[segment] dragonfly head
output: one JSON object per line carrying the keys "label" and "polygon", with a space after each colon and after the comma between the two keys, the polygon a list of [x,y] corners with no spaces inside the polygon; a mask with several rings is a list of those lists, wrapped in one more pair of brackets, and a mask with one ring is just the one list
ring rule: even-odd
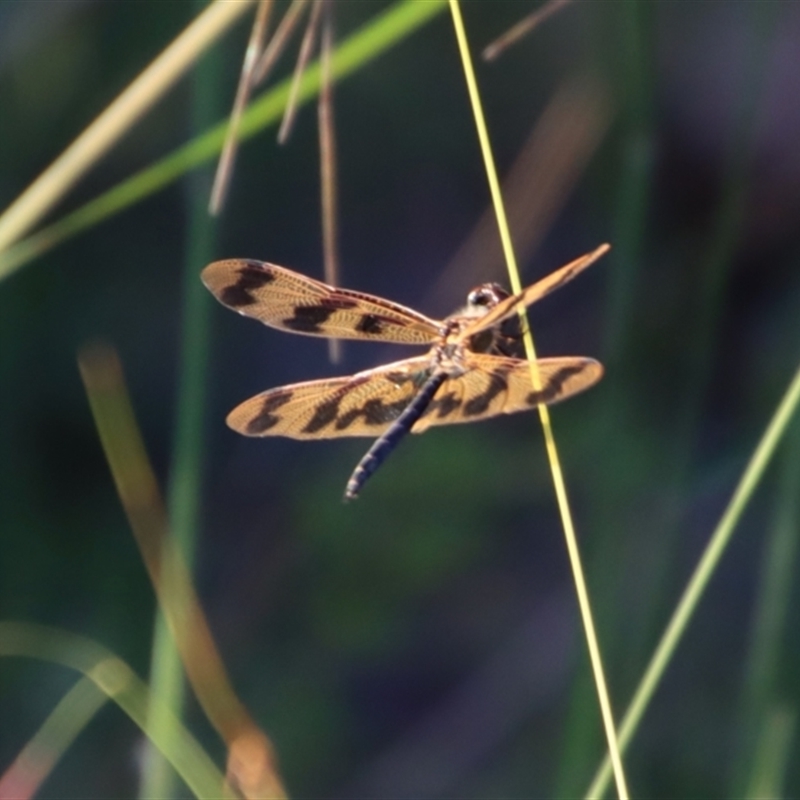
{"label": "dragonfly head", "polygon": [[[511,295],[497,283],[485,283],[476,287],[468,294],[466,307],[463,312],[463,318],[467,320],[481,317],[500,302]],[[470,337],[468,348],[475,352],[487,353],[495,350],[498,331],[494,328],[488,328]]]}
{"label": "dragonfly head", "polygon": [[478,286],[471,291],[467,298],[467,305],[472,309],[479,309],[488,310],[511,295],[497,283],[485,283]]}

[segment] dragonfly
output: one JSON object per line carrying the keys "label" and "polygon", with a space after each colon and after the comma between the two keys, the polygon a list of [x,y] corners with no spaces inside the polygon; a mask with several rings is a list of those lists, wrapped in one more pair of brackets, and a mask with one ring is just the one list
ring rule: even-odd
{"label": "dragonfly", "polygon": [[304,335],[430,346],[427,353],[346,376],[307,381],[275,388],[246,400],[231,411],[226,420],[229,428],[248,437],[283,436],[303,440],[364,436],[378,437],[354,470],[346,486],[344,500],[355,499],[369,478],[408,432],[420,433],[432,426],[470,422],[556,403],[589,388],[603,376],[603,365],[590,357],[570,356],[537,359],[540,386],[534,389],[529,361],[512,354],[519,351],[520,330],[508,328],[520,311],[570,281],[609,250],[607,243],[564,266],[513,296],[496,283],[485,283],[471,290],[464,307],[442,320],[434,320],[414,310],[374,295],[331,286],[276,264],[248,259],[230,259],[213,262],[202,270],[202,282],[225,307],[275,328]]}

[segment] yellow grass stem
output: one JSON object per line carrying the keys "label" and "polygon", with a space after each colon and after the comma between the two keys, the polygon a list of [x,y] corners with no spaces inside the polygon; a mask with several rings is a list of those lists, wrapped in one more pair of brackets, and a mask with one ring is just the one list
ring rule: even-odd
{"label": "yellow grass stem", "polygon": [[[628,792],[616,735],[611,706],[606,685],[598,641],[596,634],[563,475],[547,407],[540,403],[538,407],[545,438],[545,442],[574,578],[604,725],[619,796],[623,800],[627,800]],[[502,244],[513,291],[517,293],[522,289],[490,142],[458,0],[450,0],[450,6],[481,148],[485,165]],[[541,381],[536,363],[535,347],[524,310],[522,314],[526,353],[531,366],[531,376],[534,390],[541,390]]]}
{"label": "yellow grass stem", "polygon": [[[729,542],[733,532],[800,403],[800,369],[798,369],[748,464],[678,604],[652,657],[621,723],[619,734],[619,744],[624,749],[630,741],[705,590]],[[587,792],[587,797],[601,797],[610,777],[610,764],[607,756]]]}
{"label": "yellow grass stem", "polygon": [[193,21],[77,138],[18,198],[0,217],[0,253],[18,240],[42,218],[90,167],[98,161],[138,119],[188,70],[198,57],[246,11],[254,0],[238,0],[234,2],[216,0]]}
{"label": "yellow grass stem", "polygon": [[[561,210],[607,132],[613,114],[607,86],[602,80],[584,74],[564,79],[539,115],[524,144],[503,179],[501,189],[509,217],[508,221],[518,259],[523,262],[535,251]],[[507,272],[499,240],[494,209],[488,206],[471,233],[441,272],[427,298],[429,306],[450,305],[454,287],[461,287],[466,294],[467,288],[488,280],[497,280]]]}

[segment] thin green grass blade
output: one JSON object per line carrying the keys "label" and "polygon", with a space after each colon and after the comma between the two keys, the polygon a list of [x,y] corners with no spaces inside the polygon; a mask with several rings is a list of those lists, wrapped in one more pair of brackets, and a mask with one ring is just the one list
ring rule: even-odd
{"label": "thin green grass blade", "polygon": [[[228,122],[226,119],[195,139],[58,221],[27,238],[0,254],[0,280],[64,241],[167,186],[193,168],[217,156],[222,147]],[[339,80],[349,75],[400,41],[446,8],[446,0],[401,0],[353,34],[338,47],[333,55],[332,66],[334,78]],[[288,79],[258,98],[243,115],[239,132],[239,140],[248,139],[265,128],[279,122],[291,87]],[[305,103],[318,93],[320,85],[320,65],[316,62],[306,70],[299,88],[298,103]]]}
{"label": "thin green grass blade", "polygon": [[636,300],[637,277],[641,268],[652,184],[653,160],[653,99],[654,90],[652,50],[648,42],[654,31],[649,9],[635,0],[625,0],[621,9],[620,24],[627,68],[623,75],[626,102],[621,115],[624,132],[614,224],[613,248],[607,269],[609,280],[604,349],[606,362],[613,365],[630,339],[629,332]]}
{"label": "thin green grass blade", "polygon": [[[654,145],[653,141],[654,49],[651,44],[655,28],[650,5],[636,0],[625,0],[609,8],[609,17],[615,24],[622,53],[615,83],[621,87],[619,116],[621,146],[611,241],[613,245],[605,268],[607,277],[607,300],[604,316],[603,360],[609,375],[616,376],[603,387],[596,430],[599,441],[593,449],[604,454],[605,467],[595,471],[590,485],[593,529],[599,534],[587,538],[586,549],[587,573],[591,576],[596,617],[603,642],[607,668],[618,686],[627,686],[622,676],[630,662],[631,641],[624,642],[626,659],[619,658],[621,627],[613,622],[619,611],[615,606],[627,552],[624,520],[620,519],[620,511],[626,508],[633,489],[626,477],[632,473],[621,461],[631,449],[625,439],[629,432],[630,387],[635,384],[625,375],[633,361],[630,357],[637,306],[639,277],[646,263],[644,258],[652,191]],[[555,797],[578,797],[602,745],[595,720],[596,710],[588,664],[582,661],[576,668],[552,792]]]}
{"label": "thin green grass blade", "polygon": [[[692,468],[703,406],[716,349],[721,310],[724,306],[728,276],[738,248],[746,210],[746,199],[770,42],[778,14],[775,4],[752,4],[746,8],[753,33],[743,59],[741,86],[736,98],[734,123],[724,152],[721,196],[705,242],[699,246],[690,309],[682,311],[688,318],[685,369],[682,378],[682,400],[673,433],[666,445],[657,476],[665,489],[648,538],[648,591],[636,613],[639,620],[626,641],[624,657],[615,658],[619,626],[609,623],[611,660],[621,685],[636,685],[639,667],[648,659],[648,642],[657,634],[660,609],[671,605],[666,593],[675,556],[679,521],[692,479]],[[623,117],[629,130],[620,193],[617,234],[622,236],[621,246],[611,255],[623,259],[613,264],[605,358],[618,379],[607,393],[601,428],[622,436],[629,410],[639,402],[626,388],[638,382],[627,370],[639,368],[630,350],[637,345],[631,328],[636,291],[633,258],[643,258],[647,220],[643,213],[651,156],[647,133],[652,114],[652,63],[649,42],[654,33],[649,4],[628,0],[620,6],[630,74],[626,73],[627,105]],[[619,533],[619,509],[624,509],[633,487],[618,476],[630,474],[623,464],[610,463],[597,475],[597,515],[604,533],[602,551],[597,553],[598,596],[615,603],[617,586],[630,550],[630,539]],[[562,758],[558,793],[573,796],[579,789],[573,778],[586,763],[587,751],[596,752],[597,740],[589,739],[583,720],[587,711],[578,696],[571,707],[567,758]],[[628,460],[640,447],[617,441],[602,445],[603,451],[625,453]],[[600,607],[601,620],[612,619],[620,610]]]}
{"label": "thin green grass blade", "polygon": [[[188,226],[182,285],[181,341],[174,441],[167,501],[171,535],[182,554],[188,569],[192,569],[199,527],[203,465],[205,452],[203,434],[207,395],[212,298],[198,278],[200,267],[213,260],[217,225],[206,209],[212,183],[210,174],[204,170],[191,176],[187,185]],[[159,609],[156,614],[151,661],[151,686],[155,701],[150,722],[152,727],[160,730],[168,721],[169,713],[181,718],[186,691],[185,677],[179,653],[162,613]],[[192,104],[192,130],[202,130],[222,112],[221,62],[214,54],[199,64],[194,80]],[[175,774],[158,750],[150,746],[139,795],[142,799],[174,796]]]}
{"label": "thin green grass blade", "polygon": [[747,789],[742,796],[751,800],[759,800],[784,797],[784,781],[790,762],[791,749],[797,722],[797,712],[783,707],[776,707],[766,716],[756,754],[752,775]]}
{"label": "thin green grass blade", "polygon": [[161,751],[196,797],[218,800],[223,794],[224,777],[195,739],[176,717],[170,717],[169,736],[149,727],[147,710],[151,702],[151,695],[145,683],[120,659],[101,645],[87,638],[43,625],[5,621],[0,623],[0,656],[22,656],[55,663],[76,670],[89,679],[131,718]]}
{"label": "thin green grass blade", "polygon": [[[620,747],[624,750],[630,742],[655,691],[722,556],[739,521],[786,431],[800,401],[800,367],[795,375],[750,460],[699,562],[653,655],[620,726],[619,735]],[[606,756],[585,796],[598,799],[605,791],[612,773],[610,761]]]}
{"label": "thin green grass blade", "polygon": [[765,547],[744,673],[739,723],[735,728],[739,733],[739,741],[733,742],[738,752],[734,759],[729,797],[745,796],[747,786],[760,783],[755,777],[759,770],[758,736],[760,728],[768,726],[773,707],[780,700],[778,683],[783,644],[787,635],[786,620],[792,596],[797,557],[800,549],[800,425],[796,421],[787,435],[787,447],[780,465],[779,487],[776,499],[773,525]]}

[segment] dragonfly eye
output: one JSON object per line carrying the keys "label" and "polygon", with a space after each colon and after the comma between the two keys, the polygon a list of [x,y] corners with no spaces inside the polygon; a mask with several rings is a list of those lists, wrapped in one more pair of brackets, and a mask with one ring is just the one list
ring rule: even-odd
{"label": "dragonfly eye", "polygon": [[468,295],[467,302],[469,306],[477,306],[486,308],[490,308],[496,305],[501,301],[510,296],[498,283],[485,283],[472,290]]}

